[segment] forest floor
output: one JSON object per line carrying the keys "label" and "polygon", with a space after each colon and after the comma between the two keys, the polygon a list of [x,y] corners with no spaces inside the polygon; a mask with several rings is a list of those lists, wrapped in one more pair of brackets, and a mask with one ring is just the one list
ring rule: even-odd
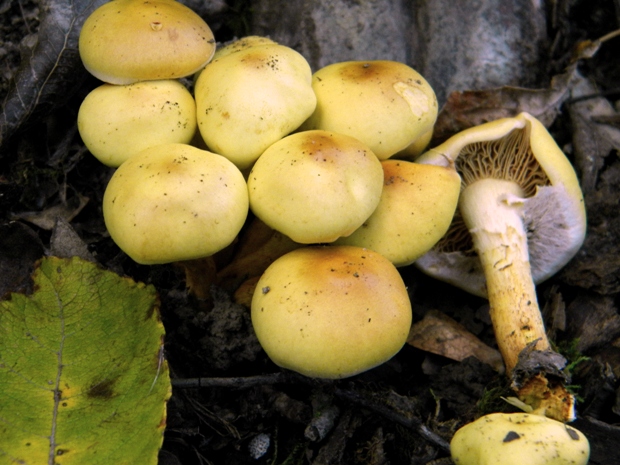
{"label": "forest floor", "polygon": [[[121,252],[108,236],[101,214],[102,195],[113,170],[100,164],[82,145],[75,123],[80,101],[98,82],[70,69],[53,74],[54,81],[40,87],[34,74],[25,91],[37,94],[37,102],[18,111],[6,104],[2,111],[3,130],[0,151],[0,294],[20,288],[38,257],[83,247],[102,267],[155,286],[160,295],[162,317],[166,331],[165,351],[175,385],[168,407],[168,421],[160,464],[419,464],[450,465],[447,445],[457,428],[486,412],[514,410],[500,398],[511,394],[507,379],[474,356],[456,361],[407,344],[392,360],[368,372],[340,381],[315,380],[281,370],[266,357],[252,331],[248,307],[234,302],[231,289],[213,288],[212,306],[186,293],[183,272],[173,265],[139,266]],[[575,2],[571,14],[561,25],[563,37],[574,41],[573,61],[563,56],[564,69],[545,90],[503,89],[454,94],[440,113],[435,138],[444,138],[462,128],[512,112],[516,105],[548,117],[551,132],[575,166],[581,180],[589,220],[586,240],[581,251],[562,271],[538,287],[539,300],[558,350],[574,363],[571,382],[578,396],[578,419],[572,424],[587,435],[592,446],[591,464],[611,465],[620,463],[620,314],[620,156],[620,85],[620,37],[592,43],[620,26],[619,15],[612,2]],[[496,347],[488,315],[488,302],[430,278],[411,265],[400,270],[411,297],[416,323],[431,311],[441,311],[491,347]],[[15,93],[10,83],[30,54],[43,5],[30,0],[5,1],[0,4],[0,100]],[[203,378],[201,388],[182,380]],[[221,17],[222,38],[231,31]],[[59,237],[61,222],[69,232]],[[69,237],[79,242],[68,245]]]}

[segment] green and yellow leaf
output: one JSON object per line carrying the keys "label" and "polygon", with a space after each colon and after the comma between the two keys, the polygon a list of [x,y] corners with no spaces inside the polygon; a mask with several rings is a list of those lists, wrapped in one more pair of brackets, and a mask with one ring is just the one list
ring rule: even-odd
{"label": "green and yellow leaf", "polygon": [[0,462],[28,465],[85,465],[156,464],[165,429],[166,403],[170,395],[169,373],[163,354],[164,329],[159,317],[158,299],[154,288],[119,276],[80,259],[63,259],[51,257],[42,260],[34,273],[34,291],[31,295],[13,294],[0,305]]}

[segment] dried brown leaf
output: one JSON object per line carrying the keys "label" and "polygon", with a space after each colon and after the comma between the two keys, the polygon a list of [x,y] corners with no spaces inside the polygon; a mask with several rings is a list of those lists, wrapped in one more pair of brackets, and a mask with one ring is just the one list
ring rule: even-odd
{"label": "dried brown leaf", "polygon": [[577,73],[576,78],[571,89],[571,101],[568,106],[572,128],[574,156],[577,167],[581,174],[581,182],[582,188],[586,194],[594,191],[601,170],[605,163],[605,159],[612,150],[620,151],[620,128],[599,121],[609,118],[618,118],[618,114],[610,102],[602,96],[599,90],[593,82]]}
{"label": "dried brown leaf", "polygon": [[436,123],[432,145],[436,145],[456,133],[473,126],[504,117],[512,117],[523,111],[527,112],[539,119],[544,125],[549,126],[554,120],[562,105],[570,95],[569,91],[576,78],[576,66],[570,66],[565,73],[555,76],[548,89],[530,89],[508,86],[476,91],[464,91],[454,92],[449,95],[447,102],[441,110]]}
{"label": "dried brown leaf", "polygon": [[504,369],[503,362],[499,352],[485,344],[463,326],[446,315],[438,311],[432,310],[425,315],[423,319],[412,326],[407,343],[419,349],[446,357],[454,360],[461,361],[471,356],[475,357],[479,360],[492,366],[497,371],[501,373]]}

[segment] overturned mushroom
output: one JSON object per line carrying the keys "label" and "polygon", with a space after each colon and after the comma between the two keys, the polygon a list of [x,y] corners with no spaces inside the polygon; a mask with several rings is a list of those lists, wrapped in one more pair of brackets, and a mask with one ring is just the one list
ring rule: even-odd
{"label": "overturned mushroom", "polygon": [[553,275],[573,257],[584,240],[586,220],[583,198],[573,167],[542,124],[529,114],[521,113],[517,117],[502,119],[463,131],[421,157],[434,156],[438,153],[454,161],[462,178],[462,190],[459,205],[459,212],[447,234],[434,249],[419,259],[416,264],[428,274],[451,283],[474,294],[488,297],[493,325],[498,345],[514,387],[523,401],[553,418],[568,420],[574,417],[574,401],[563,385],[565,359],[551,350],[537,301],[535,284]]}

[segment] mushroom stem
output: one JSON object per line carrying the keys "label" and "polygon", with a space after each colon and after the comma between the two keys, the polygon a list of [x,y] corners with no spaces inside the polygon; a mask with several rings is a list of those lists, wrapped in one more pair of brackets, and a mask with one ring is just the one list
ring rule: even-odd
{"label": "mushroom stem", "polygon": [[[574,396],[566,390],[563,382],[550,381],[545,367],[531,372],[527,370],[528,358],[534,351],[538,354],[553,354],[561,359],[560,367],[553,365],[553,373],[557,375],[557,369],[563,366],[564,359],[553,352],[546,334],[542,317],[537,300],[535,284],[531,272],[526,229],[523,222],[524,194],[520,186],[509,180],[481,179],[467,186],[461,194],[459,207],[465,223],[471,234],[474,247],[479,256],[485,274],[491,317],[498,346],[504,360],[506,371],[519,398],[538,412],[561,421],[571,421],[574,417]],[[524,371],[524,376],[516,371]]]}
{"label": "mushroom stem", "polygon": [[203,258],[191,260],[186,260],[175,263],[184,270],[186,286],[191,295],[204,302],[210,307],[212,303],[211,300],[211,287],[216,281],[216,265],[213,256],[209,256]]}
{"label": "mushroom stem", "polygon": [[480,258],[486,279],[488,296],[490,304],[490,313],[499,349],[503,357],[507,373],[511,373],[516,365],[521,351],[536,340],[536,350],[546,350],[550,348],[537,300],[535,285],[531,275],[527,239],[522,213],[524,202],[522,189],[513,181],[482,179],[471,184],[462,192],[459,205],[462,216],[472,236],[474,246]]}

